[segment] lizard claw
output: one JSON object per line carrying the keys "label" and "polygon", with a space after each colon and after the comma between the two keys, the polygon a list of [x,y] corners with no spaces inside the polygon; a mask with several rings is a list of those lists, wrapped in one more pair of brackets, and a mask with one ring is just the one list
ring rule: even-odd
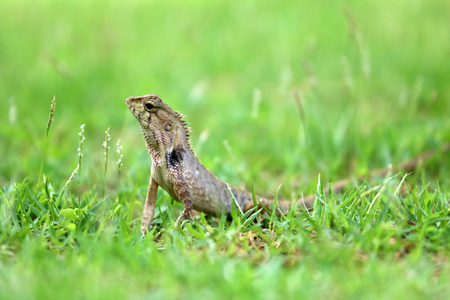
{"label": "lizard claw", "polygon": [[185,219],[182,213],[177,219],[173,227],[172,228],[171,232],[173,233],[173,231],[181,225],[183,220]]}
{"label": "lizard claw", "polygon": [[142,239],[144,239],[146,237],[148,230],[147,226],[143,226],[141,227]]}
{"label": "lizard claw", "polygon": [[183,221],[186,220],[190,220],[191,218],[190,212],[184,212],[180,214],[180,215],[177,219],[171,231],[173,234],[174,229],[179,227],[183,225]]}

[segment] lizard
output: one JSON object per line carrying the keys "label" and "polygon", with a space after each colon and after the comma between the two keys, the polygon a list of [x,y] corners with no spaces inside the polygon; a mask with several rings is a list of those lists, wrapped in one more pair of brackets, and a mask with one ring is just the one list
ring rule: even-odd
{"label": "lizard", "polygon": [[[160,97],[154,94],[149,94],[144,96],[130,97],[125,100],[127,106],[139,123],[147,148],[152,160],[150,181],[142,215],[141,233],[145,237],[153,219],[155,207],[157,191],[159,187],[163,188],[173,199],[183,204],[184,208],[182,212],[175,222],[175,228],[182,220],[190,218],[192,209],[210,214],[230,213],[234,203],[240,211],[245,212],[254,207],[255,202],[251,193],[228,184],[222,181],[208,170],[200,161],[195,154],[190,143],[190,128],[182,115],[163,102]],[[402,170],[411,171],[422,161],[431,157],[436,151],[431,150],[416,158],[400,164],[395,170]],[[298,202],[298,207],[303,207],[309,211],[313,208],[316,195],[312,194],[301,198]],[[266,198],[257,196],[258,206],[272,211],[275,202]],[[292,202],[280,199],[277,204],[281,212],[287,212]],[[342,190],[349,180],[342,180],[333,187],[334,193]],[[393,169],[390,168],[374,171],[374,175],[383,176]],[[441,147],[442,152],[450,151],[450,142]],[[328,195],[329,188],[323,192]]]}
{"label": "lizard", "polygon": [[[129,97],[125,101],[129,109],[139,123],[147,148],[152,160],[150,181],[142,215],[141,233],[145,236],[151,224],[154,214],[157,190],[161,186],[174,200],[183,204],[184,208],[176,222],[175,227],[185,219],[189,219],[192,209],[209,214],[230,213],[234,203],[241,211],[245,212],[254,207],[252,193],[225,183],[209,171],[200,161],[195,154],[190,143],[190,129],[180,113],[175,111],[155,94],[143,95],[145,96]],[[257,197],[259,204],[267,209],[272,209],[274,202],[262,197]],[[313,196],[302,200],[302,205],[308,209],[313,207]],[[290,202],[284,200],[277,204],[287,211]]]}

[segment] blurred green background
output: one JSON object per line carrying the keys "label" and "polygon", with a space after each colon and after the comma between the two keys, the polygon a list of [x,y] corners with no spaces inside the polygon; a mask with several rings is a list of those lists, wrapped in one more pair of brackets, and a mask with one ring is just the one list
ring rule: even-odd
{"label": "blurred green background", "polygon": [[[450,72],[446,65],[450,50],[449,20],[450,4],[446,1],[398,1],[387,4],[383,1],[247,1],[239,2],[217,1],[130,1],[126,3],[115,1],[2,1],[0,5],[0,98],[1,184],[23,179],[36,180],[40,164],[50,101],[56,95],[57,108],[50,135],[48,161],[43,172],[57,178],[66,178],[77,163],[76,154],[79,126],[86,123],[85,159],[91,182],[95,184],[103,158],[104,131],[109,127],[114,142],[121,138],[124,150],[126,175],[131,182],[145,184],[149,170],[142,171],[142,163],[150,164],[137,124],[124,104],[125,97],[156,93],[175,109],[183,112],[194,129],[193,144],[205,165],[232,183],[248,186],[253,182],[262,193],[271,193],[282,182],[289,186],[293,180],[305,190],[318,173],[334,180],[407,159],[450,139],[449,112]],[[300,94],[305,116],[303,125],[292,91]],[[202,131],[207,139],[198,144]],[[222,143],[228,141],[230,152]]]}
{"label": "blurred green background", "polygon": [[[315,192],[319,173],[323,183],[367,175],[369,171],[407,160],[450,141],[450,30],[450,2],[446,0],[342,1],[202,1],[59,1],[1,0],[0,11],[0,298],[40,299],[57,297],[90,299],[157,298],[264,298],[399,299],[449,298],[449,238],[450,154],[440,154],[408,178],[405,190],[397,194],[403,173],[381,188],[370,183],[327,198],[328,206],[309,215],[299,212],[242,225],[244,221],[200,217],[181,230],[170,231],[182,205],[172,203],[166,193],[158,193],[155,239],[139,237],[140,215],[147,188],[151,162],[138,125],[123,101],[130,96],[156,93],[174,109],[183,112],[193,129],[192,144],[200,160],[221,179],[270,197],[282,183],[283,198]],[[86,123],[82,170],[66,189],[65,184],[78,163],[79,130]],[[45,151],[45,139],[50,103],[56,95],[56,110]],[[104,151],[105,129],[111,134],[108,171],[104,177]],[[119,178],[115,145],[120,138],[124,164]],[[45,177],[37,187],[42,160]]]}

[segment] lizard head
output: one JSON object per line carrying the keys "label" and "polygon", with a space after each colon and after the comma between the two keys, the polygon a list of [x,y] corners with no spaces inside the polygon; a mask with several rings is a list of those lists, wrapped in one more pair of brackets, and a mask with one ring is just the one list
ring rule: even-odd
{"label": "lizard head", "polygon": [[181,115],[163,102],[159,96],[152,94],[142,96],[132,97],[126,98],[126,103],[129,109],[138,121],[149,151],[155,150],[161,154],[172,150],[181,143],[183,149],[189,148],[189,129],[186,122],[183,120]]}

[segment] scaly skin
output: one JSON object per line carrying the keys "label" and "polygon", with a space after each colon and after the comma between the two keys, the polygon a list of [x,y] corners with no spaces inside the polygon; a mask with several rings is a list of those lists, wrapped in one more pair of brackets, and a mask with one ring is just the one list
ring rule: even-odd
{"label": "scaly skin", "polygon": [[[177,221],[176,226],[182,220],[190,217],[190,213],[193,208],[209,214],[230,213],[233,199],[230,193],[230,188],[237,203],[242,212],[252,208],[254,204],[251,193],[226,184],[207,170],[194,154],[189,142],[189,129],[181,115],[166,104],[155,94],[126,98],[126,104],[138,121],[149,153],[152,159],[150,183],[142,217],[141,233],[145,236],[151,224],[153,218],[158,186],[162,187],[172,198],[184,204],[184,209]],[[264,198],[258,197],[259,202],[265,207],[271,209],[273,202]],[[303,199],[302,204],[309,208],[313,205],[312,199]],[[289,206],[289,202],[283,200],[279,206],[286,211]]]}

